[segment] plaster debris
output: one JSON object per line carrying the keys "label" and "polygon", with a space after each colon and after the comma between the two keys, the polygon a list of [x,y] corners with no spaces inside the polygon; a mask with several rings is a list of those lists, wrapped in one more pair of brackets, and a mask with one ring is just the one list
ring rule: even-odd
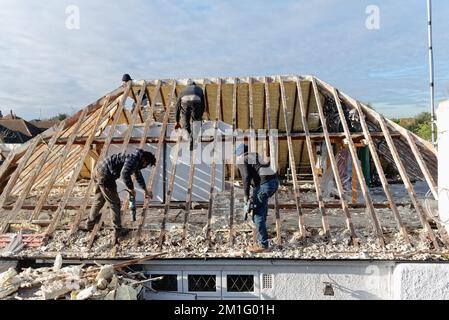
{"label": "plaster debris", "polygon": [[131,266],[135,263],[134,261],[121,263],[116,265],[97,265],[93,266],[77,265],[62,267],[62,260],[58,254],[54,267],[28,268],[24,269],[19,273],[15,270],[11,268],[0,274],[0,299],[41,300],[66,299],[77,300],[95,299],[96,300],[106,299],[127,300],[136,300],[138,293],[142,287],[140,283],[148,281],[142,273],[139,273],[140,278],[135,278],[134,274],[129,274],[121,269],[127,266]]}

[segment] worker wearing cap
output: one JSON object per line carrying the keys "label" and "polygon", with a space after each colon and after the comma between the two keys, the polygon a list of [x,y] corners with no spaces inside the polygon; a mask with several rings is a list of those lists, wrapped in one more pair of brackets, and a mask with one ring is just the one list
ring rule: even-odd
{"label": "worker wearing cap", "polygon": [[122,78],[122,82],[123,86],[125,86],[129,83],[128,82],[133,80],[129,74],[123,74]]}
{"label": "worker wearing cap", "polygon": [[121,219],[121,209],[120,198],[117,189],[116,181],[119,177],[123,180],[130,195],[135,196],[136,193],[134,187],[131,177],[132,174],[138,183],[145,192],[145,197],[152,198],[152,193],[146,189],[145,181],[142,175],[141,170],[149,165],[154,166],[156,161],[154,155],[150,152],[139,149],[132,153],[120,153],[112,155],[98,163],[94,180],[96,184],[95,195],[95,199],[88,218],[87,227],[88,231],[92,230],[99,221],[101,216],[99,213],[106,201],[110,205],[114,230],[114,244],[117,240],[117,237],[125,234],[127,231],[122,228]]}
{"label": "worker wearing cap", "polygon": [[[133,80],[129,74],[123,74],[122,79],[122,83],[125,88],[127,84],[128,84],[128,82]],[[143,106],[147,105],[148,101],[147,95],[146,92],[143,94],[141,106]],[[134,98],[135,103],[137,103],[137,98],[140,94],[140,88],[137,92],[137,97],[132,91],[133,100]],[[134,103],[131,110],[131,112],[133,112],[135,105]]]}
{"label": "worker wearing cap", "polygon": [[[266,219],[268,211],[268,199],[278,190],[279,184],[277,173],[271,168],[270,163],[264,163],[256,152],[248,152],[248,148],[246,144],[241,144],[236,148],[237,164],[243,182],[244,194],[244,201],[245,211],[251,207],[253,211],[253,216],[252,218],[257,230],[257,244],[249,248],[249,252],[258,253],[268,251],[269,247],[268,240],[268,235],[266,225]],[[253,190],[251,198],[250,193],[251,185]]]}
{"label": "worker wearing cap", "polygon": [[205,109],[205,104],[204,93],[201,87],[200,87],[193,81],[189,80],[186,87],[182,91],[179,96],[177,100],[176,107],[176,121],[175,130],[181,127],[186,130],[189,134],[191,141],[190,148],[192,151],[193,145],[192,133],[191,126],[191,121],[202,121],[203,114]]}

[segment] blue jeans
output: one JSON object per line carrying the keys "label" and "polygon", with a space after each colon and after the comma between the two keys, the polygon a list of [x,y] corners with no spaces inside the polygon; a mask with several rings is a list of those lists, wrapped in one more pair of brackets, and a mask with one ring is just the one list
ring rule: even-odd
{"label": "blue jeans", "polygon": [[268,248],[268,235],[266,225],[266,219],[268,211],[268,201],[271,196],[277,191],[279,186],[279,182],[277,178],[273,178],[265,182],[257,187],[253,189],[253,216],[252,218],[257,230],[257,239],[261,247]]}

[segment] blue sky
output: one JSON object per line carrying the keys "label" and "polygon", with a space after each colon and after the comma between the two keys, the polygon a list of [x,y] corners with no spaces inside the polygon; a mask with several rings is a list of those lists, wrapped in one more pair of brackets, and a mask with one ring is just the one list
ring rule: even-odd
{"label": "blue sky", "polygon": [[[50,116],[62,112],[73,113],[118,86],[123,73],[128,72],[136,79],[215,76],[249,76],[288,74],[313,74],[332,84],[353,97],[372,104],[378,110],[388,116],[411,116],[428,109],[427,26],[425,0],[342,0],[252,1],[134,0],[121,1],[89,0],[2,0],[0,15],[0,108],[4,113],[11,109],[26,119]],[[437,101],[449,98],[449,2],[445,0],[433,0],[436,91]],[[369,30],[364,26],[368,16],[365,11],[368,5],[377,5],[380,10],[380,30]],[[70,5],[77,5],[80,11],[80,30],[66,29],[66,8]]]}

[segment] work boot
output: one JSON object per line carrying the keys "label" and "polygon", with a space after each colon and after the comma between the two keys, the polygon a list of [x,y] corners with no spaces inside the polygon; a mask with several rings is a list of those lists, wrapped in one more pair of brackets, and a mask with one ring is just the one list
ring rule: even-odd
{"label": "work boot", "polygon": [[100,215],[99,217],[95,218],[97,219],[91,220],[88,218],[85,228],[82,228],[81,226],[81,230],[84,230],[88,232],[92,231],[97,223],[98,223],[100,219]]}
{"label": "work boot", "polygon": [[118,236],[120,237],[124,237],[129,234],[129,229],[124,228],[120,228],[119,230],[118,228]]}
{"label": "work boot", "polygon": [[258,245],[254,245],[248,248],[248,251],[252,253],[263,253],[271,251],[269,247],[263,247],[257,244]]}
{"label": "work boot", "polygon": [[114,245],[119,243],[119,238],[126,236],[129,232],[129,230],[124,228],[116,228],[118,229],[114,229],[113,234],[112,242],[113,244]]}

